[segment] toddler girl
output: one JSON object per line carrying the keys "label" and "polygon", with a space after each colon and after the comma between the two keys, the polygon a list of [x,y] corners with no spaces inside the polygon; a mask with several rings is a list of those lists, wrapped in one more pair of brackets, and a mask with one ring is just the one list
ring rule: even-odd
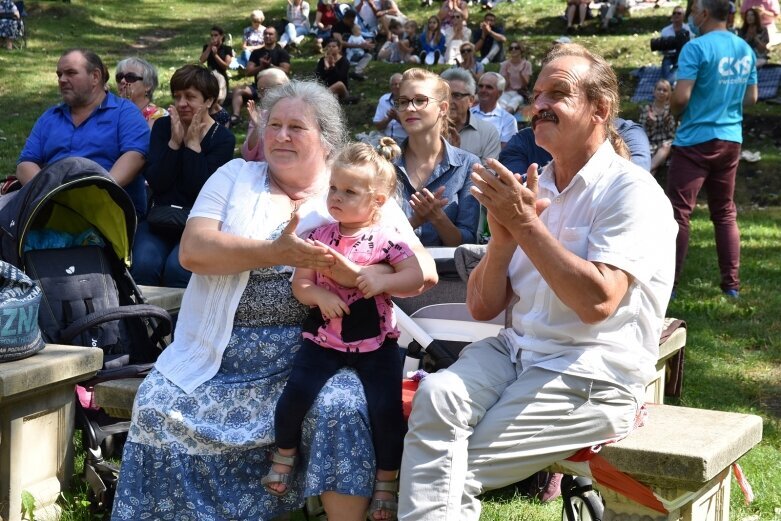
{"label": "toddler girl", "polygon": [[341,151],[333,163],[327,202],[328,212],[338,221],[317,228],[310,233],[309,240],[324,244],[361,266],[384,263],[393,266],[393,271],[377,269],[362,269],[355,288],[344,287],[312,269],[297,269],[293,278],[293,293],[299,301],[313,307],[303,326],[303,343],[297,354],[289,380],[277,404],[275,416],[275,432],[278,451],[274,453],[272,471],[261,481],[272,494],[284,495],[288,490],[300,440],[301,422],[326,381],[344,367],[352,367],[360,377],[366,395],[377,465],[374,499],[369,510],[376,520],[395,518],[397,482],[405,426],[402,414],[401,393],[402,366],[397,341],[399,335],[389,294],[411,291],[422,286],[423,276],[410,248],[401,240],[399,231],[391,225],[379,222],[383,204],[396,193],[396,174],[391,160],[400,155],[400,149],[392,139],[384,137],[376,150],[366,143],[353,143]]}

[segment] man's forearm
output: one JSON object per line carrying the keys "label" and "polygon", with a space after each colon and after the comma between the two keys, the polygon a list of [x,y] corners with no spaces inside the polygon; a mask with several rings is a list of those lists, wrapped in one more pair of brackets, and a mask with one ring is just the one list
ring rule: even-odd
{"label": "man's forearm", "polygon": [[134,151],[129,151],[120,156],[114,164],[109,173],[114,180],[121,186],[126,186],[132,182],[144,166],[145,162],[145,158],[141,153]]}
{"label": "man's forearm", "polygon": [[489,320],[495,317],[505,309],[509,303],[512,296],[507,275],[509,265],[516,248],[513,244],[500,244],[496,242],[489,242],[484,255],[478,265],[470,275],[467,285],[467,306],[473,317],[478,320]]}
{"label": "man's forearm", "polygon": [[23,185],[28,183],[31,179],[37,175],[41,168],[38,164],[30,161],[21,161],[17,166],[15,174],[17,178]]}

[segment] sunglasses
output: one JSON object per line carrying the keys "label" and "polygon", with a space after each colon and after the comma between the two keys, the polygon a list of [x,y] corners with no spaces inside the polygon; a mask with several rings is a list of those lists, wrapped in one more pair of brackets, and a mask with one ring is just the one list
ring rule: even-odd
{"label": "sunglasses", "polygon": [[138,81],[143,80],[143,77],[130,72],[126,73],[116,73],[115,78],[117,84],[123,80],[127,83],[134,83]]}
{"label": "sunglasses", "polygon": [[468,48],[464,49],[460,49],[460,52],[461,54],[472,53],[472,49]]}
{"label": "sunglasses", "polygon": [[518,46],[512,45],[508,47],[510,48],[508,49],[513,50],[520,50],[520,47]]}

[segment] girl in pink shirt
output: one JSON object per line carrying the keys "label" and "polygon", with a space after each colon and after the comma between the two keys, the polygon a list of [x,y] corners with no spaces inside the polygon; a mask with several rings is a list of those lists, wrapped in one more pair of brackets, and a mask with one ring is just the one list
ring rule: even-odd
{"label": "girl in pink shirt", "polygon": [[[301,422],[326,381],[344,367],[354,368],[362,382],[366,394],[377,465],[374,499],[369,510],[374,519],[395,518],[397,482],[405,426],[402,415],[401,392],[402,367],[397,340],[399,335],[389,294],[410,292],[423,286],[423,275],[410,248],[402,240],[400,231],[379,221],[383,204],[396,193],[396,172],[391,160],[402,152],[392,139],[384,137],[376,150],[364,142],[347,145],[338,155],[332,167],[327,204],[329,214],[338,221],[317,228],[310,233],[308,240],[326,245],[362,268],[355,288],[344,287],[315,270],[297,268],[293,278],[293,295],[304,304],[313,306],[303,326],[303,341],[286,386],[277,404],[275,415],[275,432],[278,449],[274,454],[272,470],[262,481],[271,494],[284,495],[288,490],[300,440]],[[376,264],[390,265],[394,268],[367,268]]]}

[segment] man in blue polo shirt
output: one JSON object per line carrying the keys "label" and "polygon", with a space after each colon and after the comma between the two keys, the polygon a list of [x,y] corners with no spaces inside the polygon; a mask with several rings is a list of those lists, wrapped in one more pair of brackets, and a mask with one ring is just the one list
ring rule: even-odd
{"label": "man in blue polo shirt", "polygon": [[708,205],[714,228],[722,291],[729,297],[737,297],[739,290],[740,237],[736,219],[737,213],[733,198],[736,174],[741,153],[743,106],[755,103],[758,96],[755,55],[747,43],[727,30],[726,23],[730,5],[728,0],[694,0],[692,7],[692,19],[702,36],[685,44],[678,59],[678,80],[671,99],[671,110],[681,121],[673,143],[667,183],[667,194],[673,206],[675,218],[679,226],[676,256],[675,288],[679,282],[688,247],[690,216],[701,188],[706,188]]}
{"label": "man in blue polo shirt", "polygon": [[22,184],[27,184],[44,166],[66,157],[83,157],[93,160],[106,169],[117,183],[123,186],[132,199],[138,215],[142,218],[146,213],[146,196],[143,178],[139,173],[144,165],[149,143],[149,128],[137,107],[131,102],[107,92],[108,73],[101,59],[93,52],[83,49],[72,49],[61,55],[57,67],[58,85],[63,102],[47,110],[34,125],[17,162],[16,176]]}

